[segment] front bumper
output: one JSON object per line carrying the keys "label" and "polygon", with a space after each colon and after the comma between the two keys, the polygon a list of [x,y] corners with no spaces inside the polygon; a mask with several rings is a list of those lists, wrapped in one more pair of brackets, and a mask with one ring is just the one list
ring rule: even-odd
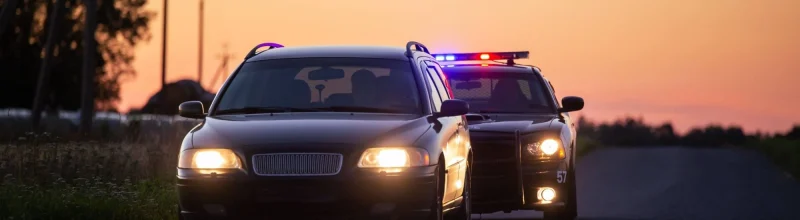
{"label": "front bumper", "polygon": [[201,219],[257,217],[289,217],[294,220],[305,217],[324,216],[326,220],[338,216],[347,218],[385,215],[418,216],[426,215],[432,205],[435,192],[435,165],[426,167],[408,168],[400,173],[390,174],[358,169],[332,176],[302,177],[265,177],[250,175],[243,172],[236,172],[218,176],[214,178],[189,170],[179,169],[177,185],[181,215],[186,219]]}
{"label": "front bumper", "polygon": [[[545,162],[535,165],[529,165],[523,168],[523,173],[521,176],[523,184],[523,203],[519,209],[531,209],[539,211],[546,211],[556,209],[563,208],[566,203],[569,193],[566,176],[567,166],[564,161],[558,160],[560,161]],[[556,192],[555,198],[551,201],[546,202],[539,200],[537,195],[539,187],[548,187],[553,188]],[[562,180],[560,183],[558,175],[560,171],[565,173],[561,175]]]}
{"label": "front bumper", "polygon": [[[535,160],[527,157],[528,153],[522,150],[523,137],[518,133],[487,132],[477,133],[471,134],[472,148],[475,153],[472,178],[473,204],[473,213],[488,213],[500,211],[509,211],[522,209],[544,211],[563,208],[569,193],[567,179],[565,174],[568,169],[568,159],[544,160]],[[537,194],[540,187],[549,187],[555,190],[556,195],[553,200],[546,202],[540,201]],[[545,136],[527,136],[527,138],[541,139]]]}
{"label": "front bumper", "polygon": [[[504,175],[500,172],[495,175],[478,177],[473,174],[473,192],[477,195],[486,195],[481,197],[473,196],[473,211],[476,213],[488,213],[500,211],[525,210],[531,210],[544,211],[561,208],[566,204],[566,198],[569,198],[566,180],[559,183],[558,178],[559,171],[567,171],[566,163],[562,161],[553,161],[551,162],[544,162],[522,166],[521,174],[511,173]],[[539,187],[548,187],[553,188],[556,192],[556,196],[551,202],[543,202],[538,199],[537,194]],[[474,169],[479,169],[481,165],[476,163]]]}

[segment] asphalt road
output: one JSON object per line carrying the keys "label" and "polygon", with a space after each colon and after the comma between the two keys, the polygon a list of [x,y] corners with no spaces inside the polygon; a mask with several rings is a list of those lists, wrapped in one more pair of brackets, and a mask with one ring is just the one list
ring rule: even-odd
{"label": "asphalt road", "polygon": [[[577,169],[578,199],[579,219],[759,219],[800,219],[800,182],[780,170],[764,157],[756,152],[730,149],[694,149],[673,147],[675,148],[654,148],[610,149],[594,152],[578,162]],[[519,211],[510,213],[497,213],[478,215],[473,215],[473,219],[537,219],[542,217],[541,212],[527,211]]]}

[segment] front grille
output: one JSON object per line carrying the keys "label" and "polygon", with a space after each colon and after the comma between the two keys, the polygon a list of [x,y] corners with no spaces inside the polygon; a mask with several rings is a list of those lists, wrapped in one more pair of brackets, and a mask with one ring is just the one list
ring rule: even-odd
{"label": "front grille", "polygon": [[472,131],[470,135],[472,149],[474,154],[474,162],[499,162],[509,160],[516,161],[516,151],[518,150],[514,134],[500,133],[478,132]]}
{"label": "front grille", "polygon": [[341,169],[343,157],[341,154],[327,153],[276,153],[272,154],[258,154],[252,156],[254,172],[260,176],[322,176],[335,175],[339,173]]}
{"label": "front grille", "polygon": [[473,158],[472,183],[472,199],[477,203],[493,201],[502,201],[507,200],[516,201],[519,175],[517,169],[517,161],[516,152],[518,149],[514,134],[494,132],[471,132],[470,136],[472,149],[474,154]]}

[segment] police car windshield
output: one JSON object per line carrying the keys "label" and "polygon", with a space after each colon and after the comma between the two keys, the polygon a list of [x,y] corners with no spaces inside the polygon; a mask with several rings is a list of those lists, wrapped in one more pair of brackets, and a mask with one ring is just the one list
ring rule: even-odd
{"label": "police car windshield", "polygon": [[455,74],[451,73],[447,74],[448,78],[454,97],[468,102],[470,106],[470,112],[483,113],[550,113],[555,112],[551,106],[552,100],[550,99],[546,89],[540,79],[531,74],[504,72],[460,72]]}
{"label": "police car windshield", "polygon": [[259,61],[245,63],[222,93],[214,114],[245,114],[275,112],[317,112],[321,111],[350,112],[403,113],[416,114],[421,113],[418,91],[408,62],[385,59],[357,58],[294,58]]}

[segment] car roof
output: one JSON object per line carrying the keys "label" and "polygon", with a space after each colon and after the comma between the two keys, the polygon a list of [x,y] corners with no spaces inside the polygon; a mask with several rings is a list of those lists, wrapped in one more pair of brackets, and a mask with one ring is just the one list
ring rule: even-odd
{"label": "car roof", "polygon": [[296,46],[277,48],[266,50],[247,60],[246,62],[258,61],[272,59],[297,58],[320,57],[341,57],[364,58],[378,58],[408,61],[408,57],[404,56],[406,51],[403,47],[377,46],[356,46],[343,45],[339,46]]}
{"label": "car roof", "polygon": [[530,74],[535,72],[530,66],[518,65],[494,64],[458,64],[456,65],[441,65],[443,70],[446,74],[453,73],[451,74],[465,73],[480,72],[484,71],[503,72],[517,73],[526,74]]}

